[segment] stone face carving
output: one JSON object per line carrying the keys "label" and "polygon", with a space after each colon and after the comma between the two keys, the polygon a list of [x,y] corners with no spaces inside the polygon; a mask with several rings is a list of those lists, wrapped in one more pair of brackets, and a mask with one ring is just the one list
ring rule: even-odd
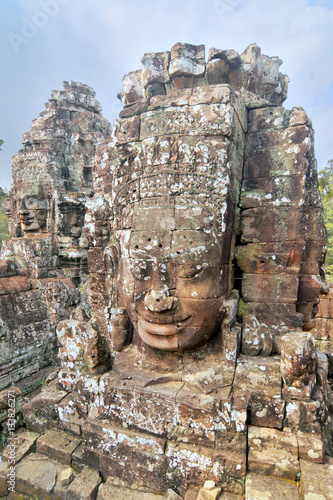
{"label": "stone face carving", "polygon": [[222,257],[223,248],[214,221],[214,214],[204,206],[171,205],[151,206],[139,203],[134,205],[133,224],[129,240],[122,238],[120,269],[123,294],[123,302],[140,337],[148,345],[155,348],[172,351],[193,348],[207,340],[220,327],[224,314],[223,299],[229,292],[228,273],[223,274]]}
{"label": "stone face carving", "polygon": [[[243,496],[246,472],[270,474],[293,481],[299,479],[300,458],[323,463],[324,452],[333,454],[332,396],[327,379],[331,369],[328,358],[316,348],[311,331],[326,349],[331,350],[331,333],[313,330],[319,293],[327,290],[323,268],[326,237],[318,188],[311,122],[301,108],[286,109],[281,106],[287,95],[288,77],[279,72],[281,60],[263,55],[254,43],[241,54],[233,50],[210,49],[207,63],[204,47],[178,43],[169,52],[144,54],[141,69],[125,75],[120,97],[124,106],[111,134],[91,88],[75,82],[64,82],[64,91],[54,92],[46,110],[24,138],[24,149],[14,160],[14,180],[10,211],[14,238],[3,246],[0,263],[0,311],[20,310],[20,318],[0,318],[0,343],[5,355],[0,377],[1,388],[20,378],[20,373],[8,373],[8,363],[19,355],[14,349],[24,319],[24,359],[31,368],[30,338],[37,341],[41,353],[45,331],[52,346],[56,326],[59,349],[57,379],[24,408],[27,428],[39,432],[55,425],[81,437],[82,443],[71,460],[92,466],[115,483],[163,492],[171,488],[183,497],[191,484],[198,488],[207,480],[226,491]],[[43,214],[37,218],[42,193],[51,193],[45,221]],[[31,189],[36,165],[43,171],[38,194]],[[330,294],[320,323],[329,329]],[[21,205],[24,237],[16,228]],[[28,299],[40,323],[24,307]],[[24,193],[36,194],[28,204]]]}
{"label": "stone face carving", "polygon": [[49,200],[39,199],[37,197],[28,195],[24,195],[20,201],[19,206],[19,215],[22,231],[24,235],[46,231],[47,218],[49,207]]}
{"label": "stone face carving", "polygon": [[[94,296],[94,315],[100,318],[102,330],[108,332],[110,328],[109,316],[103,318],[101,311],[121,307],[126,309],[134,328],[133,344],[142,342],[154,348],[173,351],[193,348],[205,342],[219,330],[224,316],[224,299],[230,298],[233,244],[239,227],[236,206],[238,202],[244,144],[245,117],[241,99],[227,86],[214,87],[213,94],[205,88],[175,92],[170,102],[168,95],[152,97],[156,102],[140,115],[120,120],[115,124],[114,139],[105,150],[101,148],[95,165],[95,199],[87,203],[88,238],[95,242],[88,260],[92,279],[91,286]],[[110,223],[111,244],[100,237],[101,220],[107,221],[107,208],[111,208]],[[104,275],[94,264],[104,254],[103,263]],[[140,117],[141,128],[139,136],[135,123]],[[106,175],[104,167],[108,164],[113,166]],[[104,215],[100,205],[105,205]]]}
{"label": "stone face carving", "polygon": [[13,182],[6,205],[11,237],[2,247],[0,257],[0,324],[4,325],[0,343],[0,389],[18,382],[23,378],[36,375],[55,359],[57,348],[55,329],[59,321],[68,319],[78,301],[79,291],[76,287],[87,270],[87,243],[83,234],[85,201],[92,193],[90,178],[91,166],[97,143],[110,135],[110,124],[100,113],[100,106],[94,97],[95,93],[90,87],[74,82],[64,82],[64,90],[58,92],[54,91],[43,112],[34,120],[30,131],[23,135],[23,147],[13,159]]}

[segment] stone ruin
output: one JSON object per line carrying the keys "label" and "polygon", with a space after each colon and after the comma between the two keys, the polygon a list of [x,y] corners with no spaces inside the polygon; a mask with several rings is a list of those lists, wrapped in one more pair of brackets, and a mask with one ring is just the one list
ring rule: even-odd
{"label": "stone ruin", "polygon": [[8,478],[12,456],[10,399],[16,396],[15,492],[47,499],[109,498],[242,499],[267,494],[286,499],[309,498],[309,493],[333,499],[332,389],[331,297],[324,270],[326,235],[319,192],[311,122],[302,108],[284,109],[289,78],[279,72],[280,58],[264,56],[254,43],[240,55],[236,51],[211,49],[206,63],[204,47],[178,43],[169,52],[144,54],[141,69],[125,75],[119,96],[124,107],[113,127],[104,119],[93,89],[78,82],[64,82],[64,91],[54,91],[46,107],[23,138],[23,148],[13,159],[13,182],[6,205],[12,238],[2,244],[0,260],[0,424],[3,460],[0,466],[0,497],[14,498]]}

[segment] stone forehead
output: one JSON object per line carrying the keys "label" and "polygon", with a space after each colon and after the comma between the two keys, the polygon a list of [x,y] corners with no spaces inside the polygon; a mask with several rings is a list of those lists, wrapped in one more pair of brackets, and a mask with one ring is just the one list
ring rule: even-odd
{"label": "stone forehead", "polygon": [[153,204],[147,203],[148,200],[135,204],[133,212],[133,219],[132,230],[137,231],[144,230],[159,231],[183,229],[194,230],[210,230],[214,228],[214,213],[205,206],[199,206],[173,203],[165,201],[161,197],[160,201],[155,200]]}

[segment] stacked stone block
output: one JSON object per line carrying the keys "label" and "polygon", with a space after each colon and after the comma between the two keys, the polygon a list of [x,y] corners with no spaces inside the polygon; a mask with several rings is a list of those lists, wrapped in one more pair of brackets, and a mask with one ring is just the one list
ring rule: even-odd
{"label": "stacked stone block", "polygon": [[268,325],[273,330],[275,340],[274,351],[279,352],[279,337],[290,329],[304,328],[311,329],[314,325],[314,316],[313,307],[317,305],[319,292],[325,287],[323,272],[324,250],[326,239],[321,202],[318,190],[316,167],[313,149],[313,131],[309,120],[301,108],[293,108],[290,112],[281,107],[263,107],[263,108],[249,110],[247,142],[244,162],[244,172],[241,196],[241,245],[237,249],[237,262],[243,272],[242,289],[244,311],[255,315],[259,322]]}

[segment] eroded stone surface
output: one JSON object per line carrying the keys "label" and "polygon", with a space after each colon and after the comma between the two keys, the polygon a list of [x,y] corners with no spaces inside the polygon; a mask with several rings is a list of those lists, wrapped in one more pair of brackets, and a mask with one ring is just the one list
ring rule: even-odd
{"label": "eroded stone surface", "polygon": [[246,482],[246,491],[245,500],[272,500],[276,498],[283,500],[298,500],[299,498],[298,490],[295,483],[290,482],[272,477],[268,477],[257,474],[251,473],[247,475]]}
{"label": "eroded stone surface", "polygon": [[112,483],[107,481],[107,482],[101,485],[98,492],[97,500],[107,500],[111,498],[115,500],[122,500],[125,498],[129,500],[163,500],[166,496],[142,491],[134,491],[127,488],[117,487],[112,485]]}
{"label": "eroded stone surface", "polygon": [[37,452],[42,454],[46,454],[52,458],[57,459],[66,464],[70,465],[71,461],[71,456],[74,450],[78,447],[82,440],[71,436],[61,431],[55,431],[49,430],[37,440]]}
{"label": "eroded stone surface", "polygon": [[303,460],[300,461],[302,473],[300,487],[302,496],[306,500],[316,499],[323,500],[333,498],[333,466],[332,459],[328,458],[326,463],[323,465],[316,464]]}

